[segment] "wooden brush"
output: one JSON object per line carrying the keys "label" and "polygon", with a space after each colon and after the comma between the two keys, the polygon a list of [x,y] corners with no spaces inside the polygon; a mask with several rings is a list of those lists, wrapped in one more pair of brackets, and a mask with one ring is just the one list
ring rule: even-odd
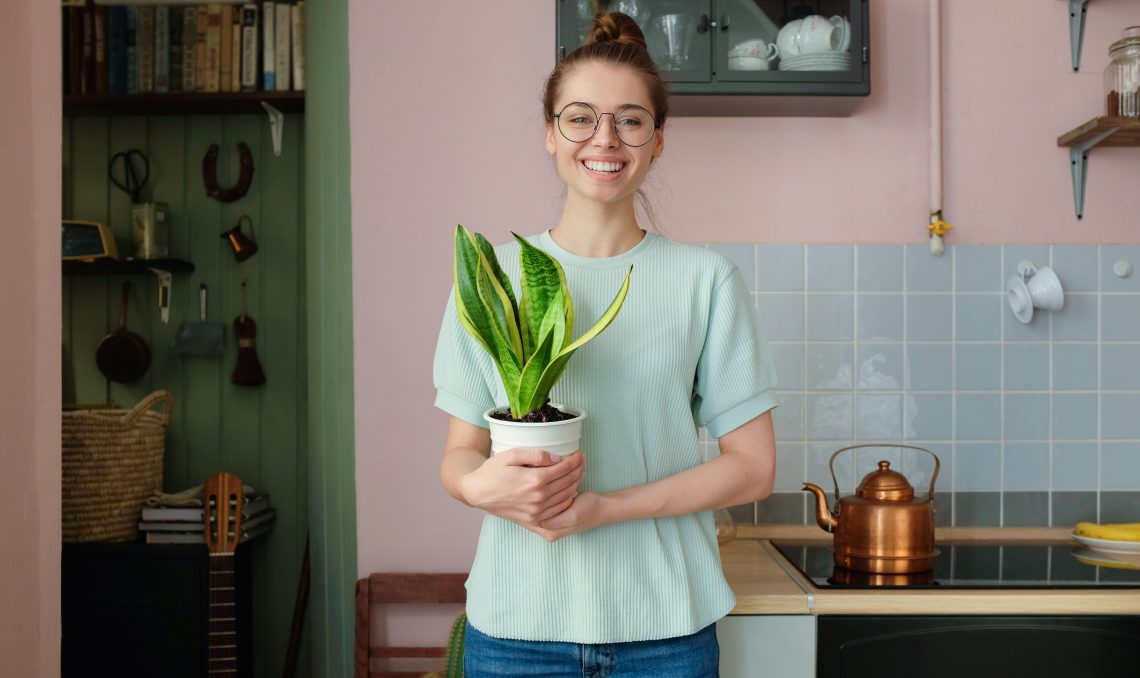
{"label": "wooden brush", "polygon": [[242,281],[242,295],[243,303],[242,314],[235,319],[233,325],[238,347],[237,361],[231,376],[231,382],[237,385],[250,386],[262,385],[267,381],[259,361],[255,345],[256,331],[256,325],[253,319],[248,315],[247,280]]}

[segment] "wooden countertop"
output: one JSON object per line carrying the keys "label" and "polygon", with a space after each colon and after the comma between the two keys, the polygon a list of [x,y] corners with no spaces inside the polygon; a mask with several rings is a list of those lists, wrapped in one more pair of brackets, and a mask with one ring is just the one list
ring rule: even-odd
{"label": "wooden countertop", "polygon": [[[895,589],[891,590],[818,588],[796,571],[769,543],[769,539],[791,539],[827,543],[831,536],[813,526],[741,526],[736,540],[722,546],[721,551],[725,574],[738,599],[732,615],[863,614],[1140,614],[1140,589],[944,589]],[[937,530],[939,542],[1070,544],[1068,528],[948,528]]]}

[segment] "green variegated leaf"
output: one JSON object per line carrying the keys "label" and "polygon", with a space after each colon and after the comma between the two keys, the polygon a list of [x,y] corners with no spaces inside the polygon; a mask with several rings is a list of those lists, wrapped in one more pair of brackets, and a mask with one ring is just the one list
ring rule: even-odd
{"label": "green variegated leaf", "polygon": [[470,333],[490,352],[494,354],[490,347],[493,341],[491,327],[492,319],[486,311],[479,296],[477,280],[481,265],[480,256],[469,234],[463,227],[458,226],[455,236],[454,275],[455,281],[455,303],[463,326]]}
{"label": "green variegated leaf", "polygon": [[[548,390],[539,394],[536,389],[547,366],[559,350],[565,329],[561,290],[555,295],[539,328],[537,339],[537,349],[524,366],[518,385],[519,400],[523,408],[523,414],[541,406],[545,400]],[[536,397],[541,397],[540,403],[532,404]]]}
{"label": "green variegated leaf", "polygon": [[516,234],[512,233],[520,246],[520,262],[522,285],[522,293],[520,307],[520,325],[523,335],[524,355],[528,361],[537,346],[540,328],[556,292],[561,292],[562,302],[565,306],[564,318],[572,334],[573,308],[564,270],[554,258]]}
{"label": "green variegated leaf", "polygon": [[[518,310],[518,306],[514,293],[511,281],[501,267],[495,254],[493,245],[481,234],[475,233],[474,238],[478,249],[491,266],[493,274],[500,284],[510,301],[512,308]],[[516,313],[516,323],[517,321],[517,312]]]}

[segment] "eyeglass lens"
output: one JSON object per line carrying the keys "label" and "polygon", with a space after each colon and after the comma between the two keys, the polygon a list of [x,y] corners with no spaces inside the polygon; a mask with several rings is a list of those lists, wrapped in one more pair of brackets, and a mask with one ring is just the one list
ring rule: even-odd
{"label": "eyeglass lens", "polygon": [[[644,145],[652,139],[655,129],[655,125],[652,115],[644,108],[633,106],[616,111],[612,115],[617,135],[624,144],[634,147]],[[584,103],[575,102],[566,106],[557,117],[557,123],[560,131],[567,140],[577,143],[586,141],[592,137],[599,126],[599,114],[590,106]]]}

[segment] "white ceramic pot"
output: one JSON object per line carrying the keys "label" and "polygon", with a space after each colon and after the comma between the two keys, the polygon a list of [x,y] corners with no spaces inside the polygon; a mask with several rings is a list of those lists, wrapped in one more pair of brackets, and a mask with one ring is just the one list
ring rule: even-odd
{"label": "white ceramic pot", "polygon": [[491,413],[502,408],[491,408],[484,413],[484,419],[489,423],[493,455],[511,448],[531,448],[542,449],[559,456],[565,456],[579,449],[582,423],[587,413],[582,409],[551,403],[552,406],[566,413],[575,414],[574,418],[556,422],[536,423],[525,423],[501,420],[492,417]]}

